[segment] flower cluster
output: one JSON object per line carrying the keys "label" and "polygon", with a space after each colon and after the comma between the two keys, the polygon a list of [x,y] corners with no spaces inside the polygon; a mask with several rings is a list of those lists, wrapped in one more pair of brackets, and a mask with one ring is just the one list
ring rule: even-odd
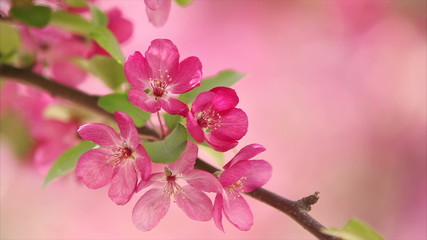
{"label": "flower cluster", "polygon": [[127,203],[133,195],[141,191],[145,191],[134,206],[132,216],[135,226],[142,231],[148,231],[154,228],[167,213],[173,196],[174,201],[185,213],[189,218],[199,221],[208,221],[212,219],[217,227],[223,231],[222,218],[223,213],[231,223],[241,230],[248,231],[253,224],[253,217],[250,208],[241,194],[252,191],[264,185],[272,175],[272,166],[264,160],[251,160],[266,148],[256,143],[243,148],[223,167],[224,171],[214,174],[194,168],[198,154],[198,143],[205,141],[216,151],[225,152],[237,146],[239,141],[247,132],[248,120],[244,111],[236,107],[239,101],[236,91],[227,87],[217,87],[200,93],[193,102],[190,110],[186,104],[178,99],[179,95],[190,91],[200,85],[202,80],[201,61],[196,57],[189,57],[180,62],[177,48],[170,40],[158,39],[153,41],[143,57],[139,51],[127,58],[124,67],[126,76],[132,88],[129,92],[129,101],[143,110],[152,113],[158,113],[163,110],[167,113],[185,118],[188,132],[196,142],[187,141],[185,149],[177,160],[168,164],[153,163],[141,143],[137,130],[131,118],[123,112],[115,111],[115,117],[121,135],[117,134],[111,127],[101,123],[89,123],[80,127],[78,133],[83,139],[92,141],[101,147],[92,149],[81,156],[78,162],[76,172],[78,177],[87,187],[95,189],[110,184],[109,197],[117,204],[122,205]]}

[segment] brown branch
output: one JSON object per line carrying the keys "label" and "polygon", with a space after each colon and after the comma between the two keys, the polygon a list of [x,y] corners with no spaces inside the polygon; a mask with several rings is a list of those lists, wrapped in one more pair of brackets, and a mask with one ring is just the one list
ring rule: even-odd
{"label": "brown branch", "polygon": [[[321,240],[337,240],[337,238],[323,234],[321,231],[324,227],[307,213],[311,209],[311,205],[315,204],[319,198],[317,192],[309,196],[296,201],[289,200],[277,194],[262,188],[260,188],[246,194],[273,207],[288,215],[304,228],[315,236]],[[22,83],[32,85],[40,88],[55,96],[60,97],[79,104],[108,117],[112,117],[112,114],[105,111],[97,105],[98,96],[91,96],[82,92],[52,81],[34,73],[29,69],[22,69],[4,64],[0,64],[0,77],[4,77],[10,79],[17,80]],[[208,163],[198,158],[195,167],[213,173],[219,170]],[[158,134],[150,128],[144,127],[139,129],[140,133],[153,136],[158,137]]]}

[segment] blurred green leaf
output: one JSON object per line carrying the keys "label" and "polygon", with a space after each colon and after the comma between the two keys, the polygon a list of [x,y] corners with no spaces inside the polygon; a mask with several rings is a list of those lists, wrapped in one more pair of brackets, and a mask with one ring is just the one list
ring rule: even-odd
{"label": "blurred green leaf", "polygon": [[350,219],[343,228],[339,230],[339,229],[332,228],[328,229],[323,229],[322,232],[329,235],[342,238],[342,240],[384,240],[384,238],[380,235],[373,229],[365,223],[359,220],[354,219]]}
{"label": "blurred green leaf", "polygon": [[2,21],[0,21],[0,62],[6,61],[10,59],[14,56],[14,55],[19,49],[21,44],[21,40],[19,32],[15,25],[10,22]]}
{"label": "blurred green leaf", "polygon": [[104,26],[94,26],[91,31],[90,35],[99,45],[113,57],[118,63],[123,64],[124,60],[124,56],[122,52],[121,51],[119,44],[116,38],[111,32],[109,29]]}
{"label": "blurred green leaf", "polygon": [[64,0],[64,1],[68,6],[76,8],[83,7],[87,6],[87,4],[86,0]]}
{"label": "blurred green leaf", "polygon": [[14,113],[8,113],[4,114],[0,120],[0,134],[4,136],[10,144],[13,152],[20,158],[26,156],[29,152],[33,144],[31,136],[29,130],[26,125],[18,115]]}
{"label": "blurred green leaf", "polygon": [[74,14],[64,11],[56,11],[52,13],[52,15],[50,23],[54,26],[70,31],[77,34],[89,35],[92,26],[90,22],[83,18],[78,15]]}
{"label": "blurred green leaf", "polygon": [[238,73],[234,71],[230,70],[225,71],[221,72],[218,75],[205,79],[201,82],[201,85],[186,93],[180,95],[178,99],[185,103],[189,104],[191,102],[202,92],[211,90],[212,88],[220,86],[224,86],[228,87],[231,86],[245,76],[245,74]]}
{"label": "blurred green leaf", "polygon": [[82,142],[66,151],[56,160],[46,176],[44,182],[44,186],[46,185],[54,179],[72,171],[76,167],[78,160],[82,154],[95,147],[96,145],[95,143],[88,141],[82,141]]}
{"label": "blurred green leaf", "polygon": [[170,135],[161,141],[149,142],[143,142],[143,146],[144,146],[152,161],[158,163],[171,163],[177,160],[185,149],[187,142],[187,132],[185,128],[180,124],[175,128]]}
{"label": "blurred green leaf", "polygon": [[120,90],[120,87],[123,82],[126,82],[126,78],[124,73],[123,66],[116,61],[110,57],[99,55],[95,55],[91,59],[77,58],[73,59],[74,63],[84,70],[98,77],[103,80],[106,85],[115,91]]}
{"label": "blurred green leaf", "polygon": [[182,117],[178,115],[176,115],[166,114],[168,113],[164,114],[164,117],[166,125],[168,128],[169,129],[175,129],[175,128],[180,121],[181,121]]}
{"label": "blurred green leaf", "polygon": [[105,13],[96,6],[93,4],[89,4],[90,10],[91,8],[92,22],[94,26],[107,26],[108,20],[108,18]]}
{"label": "blurred green leaf", "polygon": [[190,4],[193,0],[176,0],[177,3],[182,6],[186,6]]}
{"label": "blurred green leaf", "polygon": [[105,110],[113,114],[116,111],[120,111],[124,112],[130,116],[134,121],[135,125],[139,127],[144,125],[149,119],[151,114],[142,110],[134,105],[130,103],[127,94],[121,93],[114,93],[101,97],[98,101],[98,105]]}
{"label": "blurred green leaf", "polygon": [[11,8],[10,13],[12,17],[19,20],[28,25],[36,27],[43,27],[48,24],[52,14],[52,10],[48,7],[47,6],[35,5],[27,5],[29,6],[25,6],[19,7],[15,6]]}

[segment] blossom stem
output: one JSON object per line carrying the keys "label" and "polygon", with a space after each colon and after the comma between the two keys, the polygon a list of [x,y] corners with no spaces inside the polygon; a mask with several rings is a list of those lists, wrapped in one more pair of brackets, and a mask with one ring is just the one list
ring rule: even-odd
{"label": "blossom stem", "polygon": [[162,120],[161,121],[161,117],[159,111],[157,111],[157,116],[159,123],[161,131],[161,138],[162,140],[165,136],[165,132]]}
{"label": "blossom stem", "polygon": [[[86,107],[110,118],[114,118],[112,114],[99,107],[97,104],[99,97],[89,95],[85,93],[63,85],[34,73],[29,69],[18,68],[7,64],[0,64],[0,77],[8,78],[6,80],[16,80],[22,83],[32,85],[42,89],[50,93],[51,95],[58,96]],[[246,194],[271,206],[288,215],[305,229],[321,240],[338,240],[338,238],[323,234],[320,230],[325,227],[307,213],[311,206],[317,201],[318,197],[316,193],[297,201],[293,201],[285,198],[277,194],[262,188],[260,188]],[[197,159],[195,167],[213,173],[219,170],[201,159]],[[159,137],[157,132],[147,127],[138,128],[139,133],[157,138]],[[164,135],[164,129],[161,133]]]}

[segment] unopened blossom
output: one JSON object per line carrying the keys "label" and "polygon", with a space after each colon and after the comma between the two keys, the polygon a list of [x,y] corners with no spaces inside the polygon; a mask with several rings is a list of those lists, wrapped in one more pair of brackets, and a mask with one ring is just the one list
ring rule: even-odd
{"label": "unopened blossom", "polygon": [[189,132],[194,139],[199,142],[203,142],[205,139],[216,151],[226,151],[234,147],[238,144],[237,140],[241,139],[246,134],[248,126],[248,121],[247,116],[244,111],[235,107],[239,101],[237,94],[233,89],[225,87],[218,87],[206,92],[204,92],[199,94],[193,103],[191,111],[187,114],[187,127]]}
{"label": "unopened blossom", "polygon": [[216,195],[214,206],[213,218],[215,223],[218,228],[224,231],[222,223],[222,213],[224,213],[228,220],[239,229],[245,231],[249,230],[253,224],[253,216],[248,204],[241,194],[245,192],[250,192],[262,186],[270,179],[272,172],[272,166],[264,160],[249,160],[265,150],[265,149],[262,145],[256,144],[252,144],[245,147],[238,152],[235,157],[230,160],[224,167],[224,171],[220,175],[219,180],[224,188],[224,192]]}
{"label": "unopened blossom", "polygon": [[198,152],[197,145],[192,142],[188,142],[185,150],[178,160],[170,164],[165,166],[164,171],[152,174],[147,180],[142,180],[137,189],[139,190],[152,185],[152,188],[146,192],[138,201],[133,210],[133,221],[136,227],[143,231],[148,231],[154,228],[166,214],[169,208],[172,195],[177,204],[186,214],[190,219],[201,221],[207,221],[211,219],[213,207],[210,198],[203,192],[214,192],[219,193],[222,191],[222,187],[217,178],[211,174],[205,171],[193,169]]}
{"label": "unopened blossom", "polygon": [[168,18],[171,6],[171,0],[144,0],[144,1],[146,5],[146,12],[150,23],[152,23],[154,27],[159,27],[163,26],[166,22]]}
{"label": "unopened blossom", "polygon": [[151,172],[151,162],[143,146],[138,143],[140,141],[137,130],[131,118],[123,112],[116,111],[114,115],[120,130],[121,135],[119,135],[109,126],[99,123],[90,123],[83,125],[79,128],[78,133],[83,139],[92,141],[102,147],[90,150],[82,155],[79,160],[76,169],[77,177],[88,187],[92,189],[102,188],[111,182],[108,195],[116,204],[121,205],[125,204],[130,200],[136,189],[138,178],[138,171],[142,178],[146,178]]}
{"label": "unopened blossom", "polygon": [[175,98],[177,94],[181,94],[187,92],[200,85],[202,74],[202,66],[200,60],[196,57],[188,57],[179,63],[179,54],[177,48],[170,40],[164,39],[155,39],[151,44],[145,54],[145,58],[139,51],[128,57],[125,63],[124,68],[127,79],[133,88],[129,92],[129,98],[132,103],[145,111],[153,113],[162,109],[171,114],[185,116],[188,111],[187,105]]}

